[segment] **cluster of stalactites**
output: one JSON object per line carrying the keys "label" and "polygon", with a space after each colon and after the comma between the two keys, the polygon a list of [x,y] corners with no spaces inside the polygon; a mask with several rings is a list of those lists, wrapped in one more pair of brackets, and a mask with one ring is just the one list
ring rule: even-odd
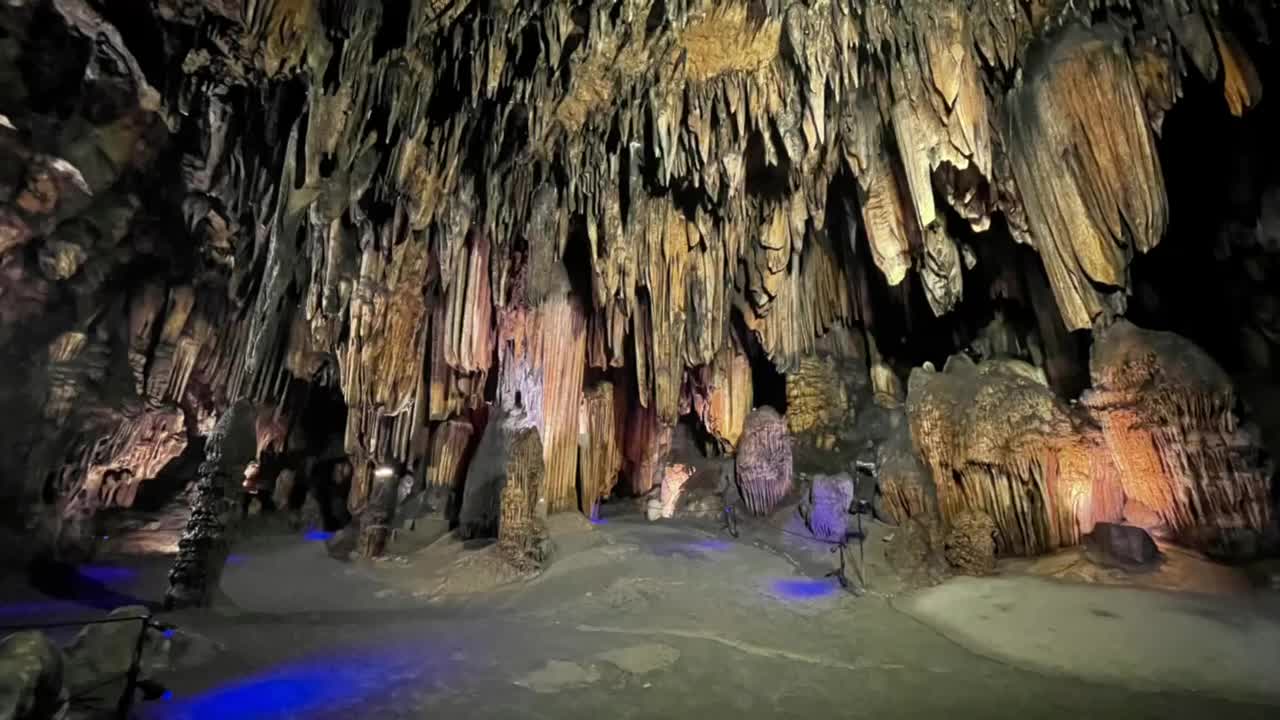
{"label": "cluster of stalactites", "polygon": [[[1159,242],[1167,208],[1152,136],[1189,71],[1222,78],[1230,109],[1243,113],[1262,92],[1243,46],[1220,22],[1216,3],[1043,2],[889,0],[609,2],[264,2],[159,4],[160,23],[199,23],[192,48],[173,67],[172,97],[148,100],[184,139],[182,214],[210,264],[224,273],[243,322],[226,324],[236,359],[228,397],[279,395],[285,373],[340,385],[349,407],[346,446],[360,458],[410,455],[415,437],[480,405],[491,373],[547,409],[538,419],[552,489],[573,484],[574,440],[586,368],[635,368],[627,404],[643,408],[627,437],[661,437],[634,427],[669,426],[692,404],[722,414],[726,447],[743,422],[739,324],[782,372],[792,371],[831,329],[870,319],[865,284],[877,272],[889,286],[919,282],[934,313],[950,311],[964,294],[962,267],[974,257],[947,219],[953,213],[981,233],[1000,212],[1015,236],[1041,253],[1065,325],[1078,329],[1121,310],[1130,256]],[[136,379],[162,394],[183,383],[192,354],[176,321],[188,296],[172,288],[153,299],[175,311],[136,317],[141,336],[174,345],[173,361],[134,358]],[[538,337],[556,325],[573,328],[566,353],[540,353]],[[557,277],[589,275],[569,293]],[[131,76],[144,77],[121,42]]]}

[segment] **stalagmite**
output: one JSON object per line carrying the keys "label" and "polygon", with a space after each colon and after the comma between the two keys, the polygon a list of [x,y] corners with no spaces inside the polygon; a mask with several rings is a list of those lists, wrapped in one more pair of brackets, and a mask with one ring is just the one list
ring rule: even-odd
{"label": "stalagmite", "polygon": [[738,485],[748,510],[755,515],[765,515],[772,511],[792,489],[792,449],[785,419],[770,407],[755,409],[748,415],[736,457],[736,473]]}
{"label": "stalagmite", "polygon": [[429,486],[447,488],[454,490],[460,489],[467,465],[468,451],[474,430],[471,424],[464,420],[451,420],[437,426],[431,437],[431,447],[426,476],[426,481]]}
{"label": "stalagmite", "polygon": [[502,486],[498,527],[498,546],[504,557],[521,569],[537,569],[546,559],[543,541],[546,535],[544,524],[546,510],[544,481],[546,477],[543,459],[543,451],[536,428],[527,427],[514,432],[509,447],[510,456],[506,461],[505,481]]}

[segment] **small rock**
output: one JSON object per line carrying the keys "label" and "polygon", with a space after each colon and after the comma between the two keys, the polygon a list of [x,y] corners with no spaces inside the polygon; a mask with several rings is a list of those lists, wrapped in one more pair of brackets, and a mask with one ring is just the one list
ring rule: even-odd
{"label": "small rock", "polygon": [[1098,523],[1085,542],[1090,559],[1101,564],[1115,564],[1126,567],[1148,565],[1155,562],[1161,555],[1151,535],[1145,530],[1135,526],[1110,523]]}

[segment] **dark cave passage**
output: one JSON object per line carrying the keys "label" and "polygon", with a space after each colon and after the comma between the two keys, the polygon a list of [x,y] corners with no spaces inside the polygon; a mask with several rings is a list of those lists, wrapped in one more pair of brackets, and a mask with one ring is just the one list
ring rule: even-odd
{"label": "dark cave passage", "polygon": [[[1209,83],[1193,72],[1186,79],[1186,97],[1167,114],[1159,144],[1170,205],[1170,228],[1160,246],[1135,260],[1129,316],[1139,324],[1184,335],[1199,344],[1233,374],[1275,379],[1280,337],[1280,299],[1273,279],[1280,266],[1280,207],[1280,138],[1274,129],[1280,121],[1274,93],[1265,94],[1259,104],[1243,117],[1232,116],[1222,96],[1221,82]],[[1279,77],[1276,53],[1260,53],[1263,82]]]}

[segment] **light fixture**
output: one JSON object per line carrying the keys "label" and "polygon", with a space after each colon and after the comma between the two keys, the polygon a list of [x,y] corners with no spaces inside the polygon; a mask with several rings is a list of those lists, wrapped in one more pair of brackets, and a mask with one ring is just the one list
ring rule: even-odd
{"label": "light fixture", "polygon": [[375,478],[384,479],[393,477],[395,474],[395,468],[389,465],[382,465],[375,469],[374,474]]}

